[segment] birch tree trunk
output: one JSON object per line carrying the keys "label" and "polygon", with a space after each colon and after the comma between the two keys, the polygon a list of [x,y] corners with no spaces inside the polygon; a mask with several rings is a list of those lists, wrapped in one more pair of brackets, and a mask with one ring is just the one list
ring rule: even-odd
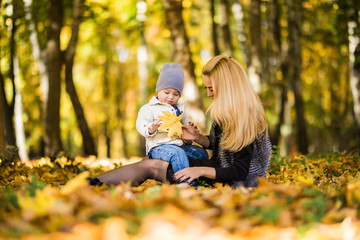
{"label": "birch tree trunk", "polygon": [[218,27],[217,23],[215,21],[215,0],[211,0],[210,4],[210,8],[212,23],[212,36],[213,48],[213,52],[214,56],[219,55],[220,53],[218,41],[217,29]]}
{"label": "birch tree trunk", "polygon": [[304,154],[308,153],[308,140],[304,115],[304,106],[302,96],[301,70],[302,66],[301,47],[300,39],[301,31],[301,0],[286,0],[288,11],[288,22],[289,44],[288,55],[289,53],[289,61],[291,65],[291,71],[290,76],[292,89],[294,93],[295,102],[296,120],[296,135],[298,151]]}
{"label": "birch tree trunk", "polygon": [[[141,34],[142,42],[140,46],[138,46],[137,53],[138,66],[139,86],[140,97],[139,101],[141,105],[145,104],[148,96],[147,91],[148,76],[147,61],[147,50],[145,42],[144,33],[142,29]],[[139,151],[140,155],[145,155],[146,153],[146,144],[145,139],[142,135],[138,135],[139,137]]]}
{"label": "birch tree trunk", "polygon": [[358,131],[359,133],[360,125],[360,37],[359,30],[360,26],[358,12],[360,7],[356,7],[356,0],[347,0],[348,10],[348,32],[349,38],[349,65],[350,81],[351,89],[353,100],[353,106],[354,116]]}
{"label": "birch tree trunk", "polygon": [[246,45],[246,37],[244,29],[244,11],[242,5],[241,5],[239,0],[233,0],[232,9],[232,10],[235,20],[236,29],[237,39],[241,46],[243,51],[246,64],[247,64],[248,67],[250,63],[249,60],[249,56],[248,49]]}
{"label": "birch tree trunk", "polygon": [[80,24],[84,5],[84,0],[74,0],[73,14],[72,33],[69,43],[65,52],[65,59],[64,57],[65,65],[65,75],[66,89],[70,97],[76,116],[78,126],[82,135],[83,141],[83,150],[85,156],[92,155],[97,156],[97,151],[96,146],[86,119],[83,108],[81,104],[74,84],[73,77],[73,68],[77,42],[78,41],[79,29]]}
{"label": "birch tree trunk", "polygon": [[[45,129],[46,123],[45,118],[46,114],[46,110],[48,94],[49,82],[48,74],[46,66],[46,49],[41,49],[40,45],[37,31],[36,26],[32,12],[33,0],[25,0],[24,3],[25,18],[27,22],[28,29],[30,33],[29,37],[32,48],[32,53],[33,57],[37,64],[39,73],[41,90],[42,94],[41,98],[42,102],[41,109],[41,115],[42,123]],[[44,136],[42,136],[41,143],[41,150],[42,156],[44,153],[44,140],[45,142]]]}
{"label": "birch tree trunk", "polygon": [[29,37],[32,48],[32,54],[38,66],[41,85],[42,92],[42,96],[44,109],[47,104],[48,91],[48,87],[49,83],[47,70],[46,67],[45,57],[46,51],[42,50],[39,43],[37,31],[35,24],[34,19],[32,12],[32,6],[33,2],[32,0],[31,0],[24,1],[25,20],[26,18],[28,25],[28,29],[30,33],[30,37]]}
{"label": "birch tree trunk", "polygon": [[49,79],[49,84],[48,99],[46,107],[45,124],[45,133],[44,137],[45,145],[45,154],[48,156],[54,156],[64,149],[63,148],[60,133],[60,106],[61,84],[61,70],[63,61],[62,58],[62,53],[60,49],[60,34],[63,18],[63,5],[62,0],[50,0],[48,11],[49,23],[47,37],[47,68]]}
{"label": "birch tree trunk", "polygon": [[202,101],[199,93],[199,89],[196,83],[195,77],[194,64],[191,58],[191,54],[189,46],[189,40],[187,36],[185,27],[182,15],[182,1],[176,0],[164,0],[164,5],[167,23],[169,29],[171,33],[171,37],[174,47],[174,58],[175,62],[181,65],[184,71],[185,79],[183,94],[182,94],[188,115],[191,117],[193,122],[198,125],[201,131],[205,132],[206,128],[206,123],[205,114],[202,108]]}
{"label": "birch tree trunk", "polygon": [[221,21],[220,23],[222,31],[223,36],[222,37],[224,44],[224,49],[225,55],[229,57],[232,56],[233,56],[233,49],[231,41],[231,36],[229,24],[229,5],[227,0],[221,0],[220,8],[221,14]]}
{"label": "birch tree trunk", "polygon": [[16,91],[15,99],[14,116],[15,122],[15,126],[16,142],[19,152],[19,156],[22,162],[26,162],[29,160],[28,155],[26,148],[25,137],[23,120],[22,113],[23,115],[22,100],[21,93],[19,88],[20,84],[20,71],[18,58],[15,51],[14,61],[14,65],[15,85],[16,86],[15,93]]}
{"label": "birch tree trunk", "polygon": [[250,7],[250,20],[249,18],[250,26],[250,64],[248,67],[248,73],[249,79],[253,86],[256,92],[260,92],[261,75],[262,69],[260,58],[262,53],[261,38],[261,32],[260,23],[261,19],[260,8],[260,0],[251,0]]}
{"label": "birch tree trunk", "polygon": [[[137,5],[137,16],[136,16],[139,21],[140,25],[139,32],[140,30],[140,40],[141,42],[137,50],[138,71],[139,83],[139,89],[140,95],[138,100],[141,106],[147,102],[148,95],[147,91],[147,87],[149,75],[147,66],[148,56],[145,35],[145,25],[146,15],[147,6],[145,1],[139,1]],[[142,135],[138,135],[139,139],[139,152],[142,156],[146,154],[146,144],[145,139]]]}

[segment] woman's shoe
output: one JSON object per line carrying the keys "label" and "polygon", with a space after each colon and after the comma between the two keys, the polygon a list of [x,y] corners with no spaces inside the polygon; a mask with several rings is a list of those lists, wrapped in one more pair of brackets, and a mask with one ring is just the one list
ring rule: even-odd
{"label": "woman's shoe", "polygon": [[93,186],[101,186],[103,183],[97,178],[87,178],[87,180],[88,180],[90,185]]}

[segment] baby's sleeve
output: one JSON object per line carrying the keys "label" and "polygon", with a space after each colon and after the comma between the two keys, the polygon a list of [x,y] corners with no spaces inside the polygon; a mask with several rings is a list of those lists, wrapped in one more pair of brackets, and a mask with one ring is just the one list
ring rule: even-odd
{"label": "baby's sleeve", "polygon": [[149,137],[153,136],[156,132],[150,135],[148,129],[149,124],[150,124],[155,121],[152,114],[150,107],[147,105],[145,105],[141,107],[138,113],[137,119],[136,122],[136,128],[139,133],[140,134],[145,137]]}

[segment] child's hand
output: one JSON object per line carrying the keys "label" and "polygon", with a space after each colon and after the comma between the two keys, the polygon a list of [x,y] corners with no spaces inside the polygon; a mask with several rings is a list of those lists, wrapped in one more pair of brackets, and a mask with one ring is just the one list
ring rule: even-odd
{"label": "child's hand", "polygon": [[157,120],[159,121],[156,121],[152,123],[148,126],[148,131],[150,135],[151,135],[157,131],[161,124],[161,120]]}

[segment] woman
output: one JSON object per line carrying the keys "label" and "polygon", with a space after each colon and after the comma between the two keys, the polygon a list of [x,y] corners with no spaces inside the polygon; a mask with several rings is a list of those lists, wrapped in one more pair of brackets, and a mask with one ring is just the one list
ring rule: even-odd
{"label": "woman", "polygon": [[209,109],[210,114],[213,124],[209,136],[202,136],[194,125],[184,126],[182,138],[188,140],[193,140],[205,148],[210,148],[213,154],[210,167],[206,167],[204,163],[200,163],[198,167],[193,167],[181,170],[174,174],[175,179],[181,181],[187,179],[191,181],[199,177],[204,177],[236,187],[240,185],[244,185],[248,187],[253,187],[257,185],[257,177],[265,177],[269,162],[269,158],[271,154],[271,145],[267,133],[268,126],[264,110],[261,102],[250,83],[243,68],[236,60],[223,56],[216,56],[209,60],[203,69],[202,74],[203,83],[207,91],[207,95],[213,99],[212,104]]}
{"label": "woman", "polygon": [[[212,159],[205,161],[190,161],[190,168],[183,169],[172,175],[173,179],[179,182],[185,181],[190,182],[200,177],[227,184],[236,187],[243,185],[247,187],[255,187],[257,183],[257,177],[265,177],[271,153],[271,145],[267,134],[268,126],[263,106],[258,96],[252,87],[243,68],[236,60],[225,56],[216,56],[209,60],[203,69],[202,75],[203,83],[207,91],[207,95],[213,99],[209,111],[213,124],[209,136],[202,135],[193,123],[183,127],[183,133],[181,137],[185,140],[192,140],[204,147],[212,150]],[[122,181],[132,181],[133,185],[137,185],[150,178],[163,182],[171,179],[171,165],[167,162],[156,159],[147,159],[131,165],[127,165],[99,175],[90,180],[91,184],[117,184]]]}

